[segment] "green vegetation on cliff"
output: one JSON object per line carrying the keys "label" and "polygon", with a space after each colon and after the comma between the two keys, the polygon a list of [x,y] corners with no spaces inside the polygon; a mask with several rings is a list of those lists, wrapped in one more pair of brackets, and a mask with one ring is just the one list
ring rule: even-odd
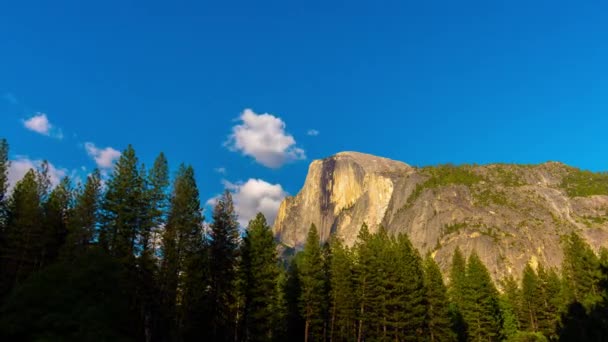
{"label": "green vegetation on cliff", "polygon": [[573,169],[563,179],[561,186],[567,193],[570,197],[583,197],[595,195],[608,195],[608,172],[600,172],[596,173],[589,171],[577,169]]}

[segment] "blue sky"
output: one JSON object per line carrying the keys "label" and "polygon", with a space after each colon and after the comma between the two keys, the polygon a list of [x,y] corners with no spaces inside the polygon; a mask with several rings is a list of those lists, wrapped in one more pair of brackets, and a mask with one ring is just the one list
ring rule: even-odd
{"label": "blue sky", "polygon": [[82,175],[98,165],[107,168],[118,152],[131,142],[142,161],[149,165],[158,152],[165,151],[174,170],[181,161],[195,166],[203,201],[214,196],[227,186],[237,193],[243,217],[259,209],[271,215],[282,195],[297,193],[304,180],[309,162],[347,149],[387,156],[411,164],[515,162],[532,163],[556,160],[590,170],[608,170],[608,62],[608,27],[606,2],[504,1],[360,1],[138,1],[20,1],[0,3],[0,135],[9,139],[12,157],[20,167],[47,158],[60,174]]}

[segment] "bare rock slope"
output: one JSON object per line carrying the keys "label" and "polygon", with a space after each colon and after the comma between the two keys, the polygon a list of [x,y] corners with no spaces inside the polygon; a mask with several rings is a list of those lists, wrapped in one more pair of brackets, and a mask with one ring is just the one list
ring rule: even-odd
{"label": "bare rock slope", "polygon": [[560,241],[565,234],[576,231],[595,248],[608,245],[608,175],[583,171],[555,162],[533,165],[496,164],[480,166],[464,165],[415,168],[401,162],[356,152],[342,152],[328,158],[312,162],[303,188],[296,196],[286,198],[281,205],[273,228],[276,237],[286,247],[301,248],[311,223],[316,225],[323,241],[335,234],[341,237],[347,245],[353,245],[364,221],[373,233],[383,225],[390,234],[406,233],[422,254],[430,252],[438,262],[444,272],[448,270],[452,254],[457,246],[466,254],[476,250],[496,280],[510,274],[518,278],[526,263],[531,262],[534,267],[539,263],[551,267],[559,267],[563,257]]}

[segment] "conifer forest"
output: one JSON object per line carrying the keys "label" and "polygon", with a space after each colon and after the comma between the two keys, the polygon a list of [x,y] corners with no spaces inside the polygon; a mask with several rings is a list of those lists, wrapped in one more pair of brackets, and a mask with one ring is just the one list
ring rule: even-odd
{"label": "conifer forest", "polygon": [[334,237],[322,244],[314,223],[310,228],[306,242],[297,253],[285,253],[275,239],[269,223],[261,212],[244,227],[239,227],[231,194],[228,190],[216,200],[212,211],[204,216],[194,168],[184,164],[171,171],[165,154],[159,154],[150,168],[141,164],[132,146],[125,148],[110,175],[93,171],[82,184],[74,184],[67,178],[52,187],[46,164],[31,170],[8,191],[9,146],[7,140],[0,141],[0,340],[7,341],[325,341],[608,341],[608,250],[595,251],[575,232],[563,237],[564,260],[560,268],[528,263],[522,274],[495,283],[475,251],[467,255],[456,248],[447,274],[443,273],[431,254],[421,255],[405,234],[393,235],[382,229],[373,234],[364,224],[353,247]]}

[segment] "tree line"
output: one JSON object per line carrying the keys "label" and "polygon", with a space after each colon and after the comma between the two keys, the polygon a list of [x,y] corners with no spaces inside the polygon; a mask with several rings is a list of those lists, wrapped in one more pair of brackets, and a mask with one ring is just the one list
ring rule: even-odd
{"label": "tree line", "polygon": [[432,255],[421,256],[405,234],[391,236],[382,228],[373,235],[364,224],[352,248],[335,236],[323,244],[313,223],[303,249],[290,258],[279,258],[277,243],[264,216],[260,213],[241,231],[230,192],[226,191],[216,201],[208,224],[203,215],[193,167],[182,164],[171,178],[166,157],[161,152],[149,169],[140,163],[132,146],[126,147],[107,180],[94,170],[83,184],[72,185],[67,178],[52,188],[47,164],[29,171],[8,194],[8,142],[0,139],[0,339],[10,341],[297,341],[527,341],[568,340],[603,341],[608,335],[608,252],[603,249],[597,254],[576,234],[564,235],[564,262],[560,270],[529,263],[518,280],[510,276],[496,285],[475,251],[466,257],[458,248],[454,252],[447,284]]}

